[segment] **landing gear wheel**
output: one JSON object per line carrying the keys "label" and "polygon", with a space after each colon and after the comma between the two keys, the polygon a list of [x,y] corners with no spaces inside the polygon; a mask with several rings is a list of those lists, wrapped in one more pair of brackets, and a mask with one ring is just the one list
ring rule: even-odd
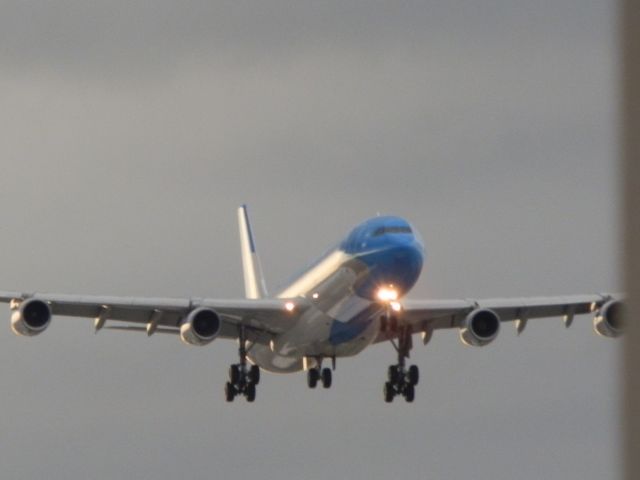
{"label": "landing gear wheel", "polygon": [[244,328],[241,324],[238,329],[238,342],[239,346],[238,351],[239,359],[239,363],[234,364],[229,367],[229,380],[225,385],[225,397],[228,402],[232,402],[237,395],[244,395],[248,402],[254,402],[256,395],[256,386],[260,380],[260,368],[256,365],[249,366],[247,362],[247,342]]}
{"label": "landing gear wheel", "polygon": [[225,386],[225,398],[227,402],[233,402],[234,398],[236,394],[236,390],[234,386],[229,382],[227,382]]}
{"label": "landing gear wheel", "polygon": [[241,372],[240,365],[235,364],[230,366],[229,371],[229,380],[232,385],[236,385],[240,382]]}
{"label": "landing gear wheel", "polygon": [[316,388],[320,375],[318,370],[314,368],[312,368],[308,370],[307,375],[307,381],[309,388],[313,389]]}
{"label": "landing gear wheel", "polygon": [[252,365],[249,370],[248,377],[248,381],[254,385],[255,385],[259,384],[260,380],[260,368],[256,365]]}
{"label": "landing gear wheel", "polygon": [[245,394],[247,402],[254,402],[254,401],[256,397],[256,389],[255,384],[251,383],[250,383],[246,385]]}
{"label": "landing gear wheel", "polygon": [[332,373],[330,369],[325,367],[322,371],[321,378],[323,386],[326,389],[330,388],[332,383]]}
{"label": "landing gear wheel", "polygon": [[414,401],[415,395],[415,390],[413,385],[408,383],[405,387],[403,394],[407,403],[410,403]]}
{"label": "landing gear wheel", "polygon": [[384,398],[387,403],[390,403],[396,395],[402,395],[408,403],[413,402],[415,397],[415,387],[419,381],[419,370],[417,366],[413,365],[406,367],[406,361],[410,356],[410,352],[413,346],[412,339],[412,328],[397,317],[388,313],[387,316],[388,319],[387,328],[392,331],[395,335],[388,338],[396,351],[398,360],[397,363],[388,367],[387,374],[388,381],[384,385]]}
{"label": "landing gear wheel", "polygon": [[408,370],[407,377],[409,385],[410,383],[413,387],[417,385],[419,381],[419,370],[417,366],[415,365],[411,365]]}
{"label": "landing gear wheel", "polygon": [[384,399],[386,403],[390,403],[392,402],[395,395],[395,391],[392,383],[387,381],[384,385],[383,393],[384,395]]}
{"label": "landing gear wheel", "polygon": [[391,365],[388,369],[388,382],[394,385],[398,383],[400,378],[399,368],[395,365]]}

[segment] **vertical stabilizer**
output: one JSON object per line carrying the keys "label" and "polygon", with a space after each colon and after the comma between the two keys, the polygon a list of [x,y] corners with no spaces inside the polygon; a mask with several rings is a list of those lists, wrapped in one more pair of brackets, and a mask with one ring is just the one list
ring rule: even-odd
{"label": "vertical stabilizer", "polygon": [[241,205],[238,210],[238,217],[242,259],[245,288],[245,296],[249,299],[257,299],[267,297],[267,291],[258,255],[257,254],[249,220],[246,205]]}

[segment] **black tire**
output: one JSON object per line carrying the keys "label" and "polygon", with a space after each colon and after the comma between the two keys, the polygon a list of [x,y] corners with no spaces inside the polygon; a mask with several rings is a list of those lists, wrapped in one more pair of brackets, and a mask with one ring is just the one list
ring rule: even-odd
{"label": "black tire", "polygon": [[383,393],[384,395],[384,399],[386,403],[390,403],[392,402],[395,395],[395,391],[392,383],[387,381],[384,385]]}
{"label": "black tire", "polygon": [[232,385],[238,385],[240,380],[240,366],[236,364],[230,366],[229,371],[229,380]]}
{"label": "black tire", "polygon": [[322,374],[321,378],[323,386],[326,389],[330,388],[332,384],[332,372],[329,368],[325,368],[322,370]]}
{"label": "black tire", "polygon": [[225,385],[225,398],[227,402],[233,402],[234,398],[236,394],[236,390],[234,386],[229,382],[228,381]]}
{"label": "black tire", "polygon": [[409,403],[413,402],[415,397],[415,389],[413,385],[409,384],[407,384],[403,393],[405,398],[406,402]]}
{"label": "black tire", "polygon": [[387,374],[388,380],[391,384],[396,385],[399,383],[400,376],[398,367],[395,365],[391,365],[388,369],[388,376]]}
{"label": "black tire", "polygon": [[259,366],[253,364],[250,368],[248,376],[249,380],[249,382],[255,385],[259,384],[260,380],[260,370]]}
{"label": "black tire", "polygon": [[249,383],[246,387],[245,394],[247,402],[254,402],[256,397],[256,388],[255,384]]}
{"label": "black tire", "polygon": [[317,369],[313,368],[308,370],[307,375],[307,381],[309,388],[313,389],[316,388],[319,378],[319,373]]}
{"label": "black tire", "polygon": [[409,383],[414,386],[418,384],[419,380],[419,370],[417,366],[415,365],[411,365],[408,370],[408,375],[407,373]]}

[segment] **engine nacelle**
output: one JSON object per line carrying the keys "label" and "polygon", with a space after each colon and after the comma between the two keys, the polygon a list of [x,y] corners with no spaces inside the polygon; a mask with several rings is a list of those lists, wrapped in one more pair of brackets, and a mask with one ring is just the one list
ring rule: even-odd
{"label": "engine nacelle", "polygon": [[202,346],[207,344],[214,340],[218,335],[220,331],[221,323],[219,316],[213,309],[201,307],[193,310],[182,324],[180,328],[180,336],[182,341],[187,344],[197,346]]}
{"label": "engine nacelle", "polygon": [[30,299],[22,302],[18,308],[12,313],[11,320],[11,327],[13,332],[19,336],[34,336],[40,334],[49,326],[52,316],[51,310],[48,304],[42,300],[34,299]]}
{"label": "engine nacelle", "polygon": [[484,346],[492,342],[498,335],[501,321],[499,316],[493,310],[478,308],[468,314],[460,331],[460,338],[463,343],[470,346]]}
{"label": "engine nacelle", "polygon": [[618,337],[624,333],[624,307],[623,303],[617,300],[611,300],[607,302],[599,309],[594,318],[593,326],[595,331],[601,336],[613,338]]}

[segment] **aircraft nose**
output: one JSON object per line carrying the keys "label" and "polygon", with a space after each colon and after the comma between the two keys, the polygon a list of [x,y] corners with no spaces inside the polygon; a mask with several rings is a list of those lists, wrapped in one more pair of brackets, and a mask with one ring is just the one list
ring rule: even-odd
{"label": "aircraft nose", "polygon": [[411,236],[403,236],[404,238],[391,239],[387,238],[385,247],[379,250],[374,250],[360,258],[370,267],[370,274],[364,282],[355,288],[358,294],[366,298],[376,299],[381,286],[391,286],[401,297],[408,292],[415,284],[420,276],[424,259],[424,252],[422,244],[416,239]]}
{"label": "aircraft nose", "polygon": [[421,247],[413,242],[394,247],[392,251],[392,257],[395,263],[400,267],[411,270],[416,266],[421,267],[423,262],[423,253]]}
{"label": "aircraft nose", "polygon": [[422,269],[424,259],[423,252],[421,245],[413,241],[411,242],[403,242],[402,244],[394,246],[389,253],[390,262],[383,267],[385,282],[396,285],[402,292],[406,292],[411,289],[417,280]]}
{"label": "aircraft nose", "polygon": [[406,236],[398,236],[393,239],[393,243],[391,246],[392,256],[399,261],[418,262],[422,263],[424,256],[424,248],[420,241],[415,236]]}

